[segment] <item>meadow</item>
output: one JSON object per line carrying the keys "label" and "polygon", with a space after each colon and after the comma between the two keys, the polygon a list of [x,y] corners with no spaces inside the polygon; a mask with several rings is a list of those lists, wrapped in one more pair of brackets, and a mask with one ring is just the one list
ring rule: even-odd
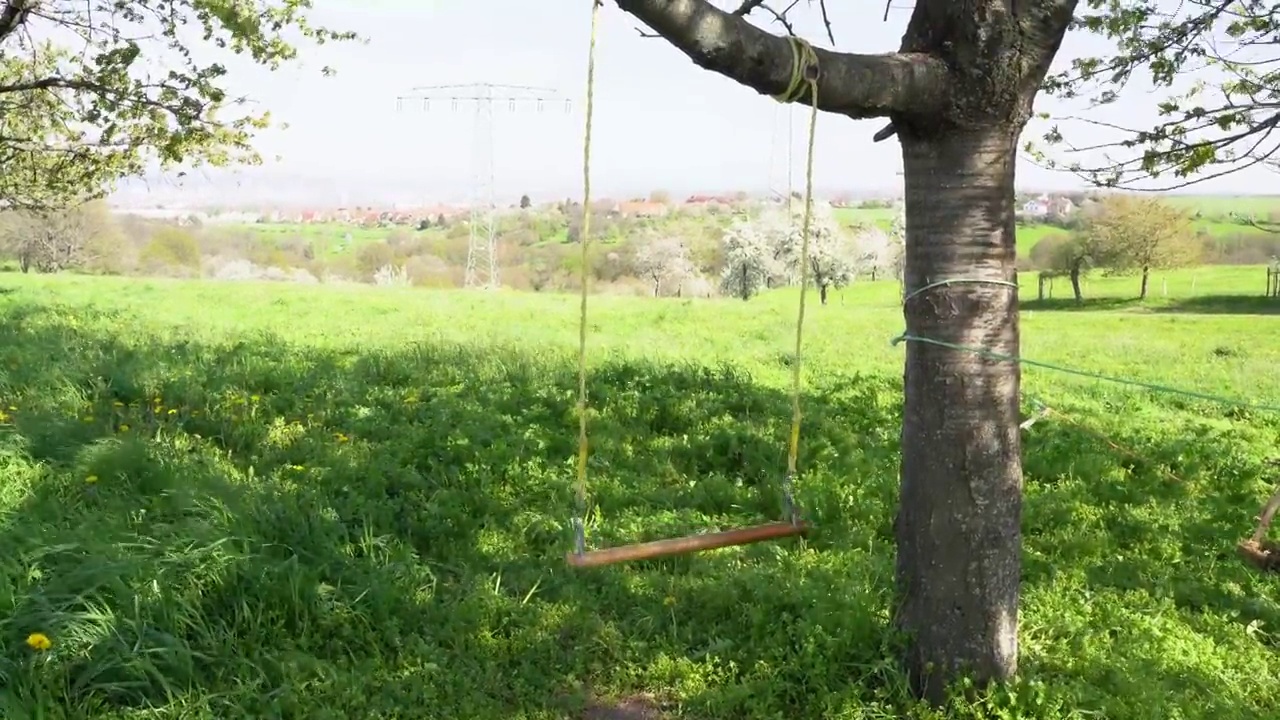
{"label": "meadow", "polygon": [[[568,295],[0,274],[0,716],[7,718],[657,718],[980,718],[1243,719],[1280,716],[1280,581],[1242,565],[1233,549],[1274,487],[1280,387],[1276,302],[1262,298],[1261,268],[1214,267],[1155,276],[1151,300],[1138,304],[1134,278],[1090,279],[1087,304],[1025,301],[1021,321],[1025,357],[1089,372],[1239,399],[1231,404],[1024,366],[1025,413],[1041,401],[1058,411],[1023,434],[1026,493],[1021,680],[1003,691],[934,713],[911,703],[893,658],[900,644],[890,625],[903,349],[888,342],[903,329],[896,283],[859,283],[808,314],[799,502],[817,530],[808,538],[594,571],[568,569],[575,432],[577,297]],[[777,518],[790,404],[786,393],[797,291],[783,289],[749,301],[593,297],[589,316],[592,455],[588,542],[600,546]],[[47,649],[25,645],[33,633],[49,639]],[[1022,297],[1035,298],[1035,277],[1026,276]]]}

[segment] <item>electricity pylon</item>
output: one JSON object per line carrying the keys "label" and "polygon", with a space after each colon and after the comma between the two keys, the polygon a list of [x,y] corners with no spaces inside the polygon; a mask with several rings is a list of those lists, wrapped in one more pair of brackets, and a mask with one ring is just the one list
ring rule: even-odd
{"label": "electricity pylon", "polygon": [[[496,289],[500,286],[498,252],[496,232],[496,208],[494,184],[494,140],[493,121],[495,106],[513,112],[530,109],[540,113],[551,107],[562,107],[567,114],[571,106],[570,100],[557,97],[557,91],[549,88],[483,83],[472,83],[414,87],[410,94],[396,97],[397,111],[404,111],[407,102],[418,102],[423,111],[432,111],[432,102],[439,108],[446,105],[453,112],[474,105],[474,118],[472,134],[472,175],[468,248],[464,284],[468,288]],[[483,264],[485,270],[482,275],[479,268]]]}
{"label": "electricity pylon", "polygon": [[[768,180],[768,193],[771,199],[784,201],[789,211],[794,190],[793,164],[794,144],[794,107],[790,104],[779,104],[774,110]],[[780,160],[785,172],[785,190],[778,184],[775,175]],[[780,139],[780,134],[785,137],[785,146],[781,147],[783,143]],[[782,123],[779,122],[779,115],[785,116]],[[784,122],[786,127],[779,133],[780,127]],[[779,149],[783,157],[779,158]]]}

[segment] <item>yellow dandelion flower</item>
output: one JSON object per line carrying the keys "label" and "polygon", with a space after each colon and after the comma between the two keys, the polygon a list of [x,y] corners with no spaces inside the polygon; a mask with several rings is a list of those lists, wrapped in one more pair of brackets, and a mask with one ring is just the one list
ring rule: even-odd
{"label": "yellow dandelion flower", "polygon": [[98,482],[99,478],[95,475],[90,475],[85,478],[85,482],[88,484],[94,484]]}
{"label": "yellow dandelion flower", "polygon": [[349,438],[345,434],[341,433],[335,433],[335,438],[339,443],[346,442]]}
{"label": "yellow dandelion flower", "polygon": [[128,432],[130,428],[130,426],[126,424],[122,424],[118,427],[119,432]]}
{"label": "yellow dandelion flower", "polygon": [[124,407],[124,403],[120,401],[115,401],[112,403],[114,407],[119,408],[120,408]]}
{"label": "yellow dandelion flower", "polygon": [[304,466],[295,464],[294,465],[290,465],[289,468],[296,471],[301,471],[305,469]]}
{"label": "yellow dandelion flower", "polygon": [[29,635],[26,640],[27,646],[33,650],[42,651],[48,650],[51,647],[52,643],[49,637],[42,633],[36,632]]}
{"label": "yellow dandelion flower", "polygon": [[177,410],[175,409],[168,409],[167,414],[171,416],[177,414]]}
{"label": "yellow dandelion flower", "polygon": [[261,399],[259,395],[252,395],[251,397],[250,395],[250,400],[254,402],[258,402]]}

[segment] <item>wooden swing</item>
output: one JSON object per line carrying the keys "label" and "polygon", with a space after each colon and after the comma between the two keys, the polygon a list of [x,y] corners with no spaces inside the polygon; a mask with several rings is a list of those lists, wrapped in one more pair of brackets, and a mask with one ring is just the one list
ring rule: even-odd
{"label": "wooden swing", "polygon": [[787,91],[774,98],[783,103],[797,102],[807,89],[812,108],[808,133],[808,152],[801,250],[801,292],[798,306],[791,395],[792,417],[787,467],[782,483],[785,520],[726,531],[700,534],[590,551],[586,549],[584,522],[587,502],[587,460],[588,456],[586,358],[588,283],[588,245],[590,236],[591,202],[590,169],[595,66],[598,20],[601,4],[598,0],[592,0],[592,16],[587,73],[586,121],[583,154],[584,195],[582,205],[579,340],[579,394],[577,406],[579,418],[579,444],[577,460],[577,506],[573,521],[575,548],[565,556],[569,566],[585,568],[688,554],[718,548],[741,545],[808,534],[809,525],[801,519],[792,495],[792,484],[796,474],[801,422],[800,396],[802,334],[808,273],[809,235],[812,214],[814,143],[817,115],[818,73],[817,56],[807,41],[789,35],[793,51],[791,80]]}

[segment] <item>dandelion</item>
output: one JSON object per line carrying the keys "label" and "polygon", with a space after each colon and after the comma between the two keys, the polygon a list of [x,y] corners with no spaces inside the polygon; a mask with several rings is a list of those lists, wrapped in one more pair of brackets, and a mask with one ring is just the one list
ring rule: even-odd
{"label": "dandelion", "polygon": [[123,402],[119,401],[115,401],[112,403],[114,407],[118,408],[122,408],[125,406]]}
{"label": "dandelion", "polygon": [[88,484],[94,484],[99,481],[99,477],[95,475],[90,475],[85,478],[85,482]]}
{"label": "dandelion", "polygon": [[172,408],[167,411],[168,415],[172,416],[177,414],[177,410]]}
{"label": "dandelion", "polygon": [[122,424],[118,426],[118,431],[123,433],[124,432],[128,432],[130,428],[130,426],[126,424]]}
{"label": "dandelion", "polygon": [[43,651],[47,650],[51,647],[52,643],[49,637],[42,633],[36,632],[30,634],[26,640],[27,646],[33,650],[39,651]]}
{"label": "dandelion", "polygon": [[334,436],[337,442],[342,443],[346,442],[350,439],[345,434],[336,432]]}
{"label": "dandelion", "polygon": [[260,396],[255,394],[250,397],[251,402],[257,402],[261,400]]}

